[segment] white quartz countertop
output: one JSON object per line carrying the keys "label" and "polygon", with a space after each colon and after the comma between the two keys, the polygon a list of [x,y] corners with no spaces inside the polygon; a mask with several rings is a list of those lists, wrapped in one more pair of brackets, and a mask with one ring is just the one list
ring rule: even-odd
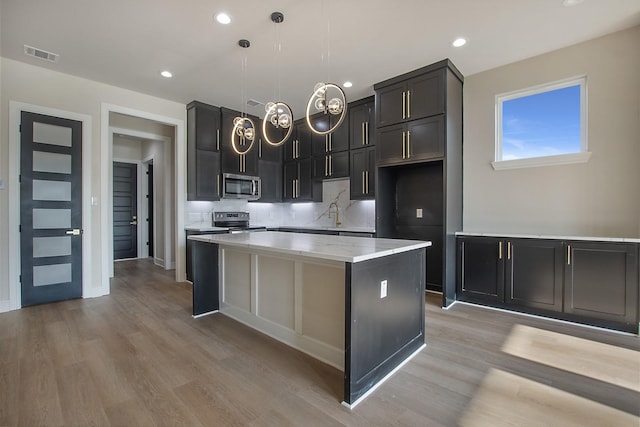
{"label": "white quartz countertop", "polygon": [[195,223],[185,226],[185,230],[192,231],[203,231],[201,232],[210,231],[216,231],[225,232],[229,230],[229,228],[227,227],[219,227],[213,226],[212,227],[211,222],[204,222],[200,223]]}
{"label": "white quartz countertop", "polygon": [[354,263],[426,247],[431,246],[431,242],[426,241],[343,236],[264,231],[266,232],[235,234],[220,234],[196,236],[189,236],[189,239],[204,242],[250,249],[262,250],[284,254]]}
{"label": "white quartz countertop", "polygon": [[368,233],[375,234],[375,227],[362,227],[342,226],[338,227],[332,226],[294,226],[290,226],[268,227],[271,228],[284,228],[289,229],[312,230],[326,231],[339,232],[347,232]]}
{"label": "white quartz countertop", "polygon": [[[368,233],[375,234],[375,228],[371,227],[354,227],[348,226],[346,227],[342,226],[338,227],[324,226],[269,226],[251,223],[251,227],[279,228],[326,231],[339,232],[347,232]],[[218,227],[212,226],[210,222],[202,222],[198,223],[193,223],[185,226],[185,230],[190,231],[202,231],[200,232],[218,231],[223,232],[228,231],[228,227]]]}
{"label": "white quartz countertop", "polygon": [[513,238],[531,238],[540,239],[563,240],[586,241],[616,242],[623,243],[640,243],[640,238],[627,238],[605,237],[575,236],[547,235],[520,234],[508,233],[489,233],[467,232],[455,232],[456,236],[482,237]]}

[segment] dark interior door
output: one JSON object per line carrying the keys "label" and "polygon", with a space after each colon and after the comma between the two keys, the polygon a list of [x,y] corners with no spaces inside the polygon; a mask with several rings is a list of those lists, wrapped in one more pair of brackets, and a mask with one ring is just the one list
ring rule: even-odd
{"label": "dark interior door", "polygon": [[127,163],[113,162],[113,238],[114,260],[120,259],[137,258],[137,165]]}
{"label": "dark interior door", "polygon": [[82,122],[25,112],[21,112],[20,200],[21,290],[22,306],[26,306],[82,297]]}

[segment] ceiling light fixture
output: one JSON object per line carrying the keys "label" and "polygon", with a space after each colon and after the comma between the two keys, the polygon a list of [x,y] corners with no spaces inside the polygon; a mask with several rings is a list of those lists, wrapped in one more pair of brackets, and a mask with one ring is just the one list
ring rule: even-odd
{"label": "ceiling light fixture", "polygon": [[[242,63],[242,90],[241,115],[234,118],[233,121],[233,126],[230,137],[232,149],[239,155],[243,155],[249,152],[253,146],[256,135],[254,122],[250,118],[246,117],[245,111],[246,101],[246,82],[247,56],[245,52]],[[244,49],[249,48],[250,44],[249,40],[242,39],[237,42]],[[242,151],[239,146],[245,147],[247,145],[247,141],[249,141],[247,148]]]}
{"label": "ceiling light fixture", "polygon": [[568,7],[575,6],[583,2],[585,0],[563,0],[563,6]]}
{"label": "ceiling light fixture", "polygon": [[343,83],[343,87],[348,88],[352,87],[353,86],[352,82],[348,81],[347,81]]}
{"label": "ceiling light fixture", "polygon": [[215,16],[216,21],[220,23],[221,24],[227,25],[228,24],[231,22],[231,19],[229,15],[223,12],[219,13]]}
{"label": "ceiling light fixture", "polygon": [[160,73],[161,75],[162,76],[166,78],[171,78],[173,76],[171,72],[167,70],[165,70]]}
{"label": "ceiling light fixture", "polygon": [[[327,135],[331,133],[340,126],[346,117],[347,105],[346,96],[343,90],[337,85],[333,83],[320,82],[315,85],[314,90],[307,104],[305,115],[306,121],[311,131],[319,135]],[[324,130],[314,127],[311,120],[311,115],[320,112],[325,115],[337,117],[337,120],[329,120],[329,125],[328,129]],[[321,16],[327,16],[327,37],[326,41],[327,61],[327,75],[330,71],[330,22],[327,14],[325,14],[324,0],[322,1],[322,12]],[[330,81],[329,74],[326,81]]]}
{"label": "ceiling light fixture", "polygon": [[467,41],[466,40],[465,38],[458,38],[454,40],[452,44],[455,47],[460,47],[465,45]]}
{"label": "ceiling light fixture", "polygon": [[[293,114],[289,105],[281,101],[275,101],[273,102],[267,102],[265,106],[265,115],[262,124],[262,133],[265,141],[272,146],[280,146],[289,138],[293,130],[292,121]],[[271,19],[274,24],[274,29],[276,33],[274,48],[276,50],[277,78],[277,93],[274,93],[274,99],[280,99],[280,66],[279,56],[281,50],[281,46],[277,32],[277,24],[284,22],[284,15],[280,12],[272,12]],[[279,139],[272,139],[269,135],[268,126],[270,125],[282,134]]]}

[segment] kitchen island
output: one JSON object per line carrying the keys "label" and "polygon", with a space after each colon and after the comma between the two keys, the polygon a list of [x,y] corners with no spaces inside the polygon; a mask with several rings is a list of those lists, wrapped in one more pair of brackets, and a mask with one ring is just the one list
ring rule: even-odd
{"label": "kitchen island", "polygon": [[193,243],[193,317],[218,311],[335,367],[344,372],[344,406],[353,407],[410,358],[424,347],[424,294],[426,279],[426,249],[432,243],[420,241],[274,232],[189,236]]}

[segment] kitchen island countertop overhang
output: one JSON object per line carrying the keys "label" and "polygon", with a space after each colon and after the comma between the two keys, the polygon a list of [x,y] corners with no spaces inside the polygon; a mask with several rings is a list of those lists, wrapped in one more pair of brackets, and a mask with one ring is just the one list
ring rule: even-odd
{"label": "kitchen island countertop overhang", "polygon": [[290,255],[297,255],[315,258],[354,263],[387,256],[393,254],[431,246],[431,242],[427,241],[359,237],[347,236],[316,235],[301,233],[275,232],[268,231],[266,232],[234,234],[202,235],[189,236],[188,239],[198,241],[251,249],[268,250],[272,252]]}
{"label": "kitchen island countertop overhang", "polygon": [[424,294],[426,283],[426,251],[432,242],[423,241],[273,232],[189,236],[193,243],[193,317],[219,312],[344,371],[343,404],[352,408],[425,346]]}

